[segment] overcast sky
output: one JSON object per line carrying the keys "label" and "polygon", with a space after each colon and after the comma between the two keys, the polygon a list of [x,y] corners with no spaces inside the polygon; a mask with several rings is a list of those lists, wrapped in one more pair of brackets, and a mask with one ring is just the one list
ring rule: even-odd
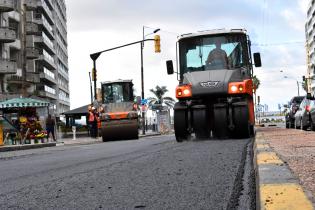
{"label": "overcast sky", "polygon": [[[68,43],[70,86],[70,95],[71,109],[90,103],[90,90],[88,73],[92,68],[92,62],[88,54],[142,39],[142,27],[145,26],[145,34],[149,34],[156,28],[160,28],[161,44],[161,54],[155,53],[153,43],[146,42],[144,48],[145,97],[151,96],[149,90],[157,85],[165,85],[169,90],[168,96],[174,97],[177,82],[176,75],[167,76],[165,61],[170,59],[175,60],[177,35],[197,31],[220,28],[246,28],[254,45],[252,51],[261,53],[263,67],[255,69],[254,72],[262,82],[258,91],[262,104],[269,104],[269,109],[277,110],[278,104],[285,104],[292,96],[297,95],[297,87],[296,80],[301,81],[302,75],[306,74],[306,58],[304,25],[306,20],[306,12],[309,0],[171,0],[161,0],[157,1],[143,0],[66,0],[68,25]],[[120,79],[133,79],[137,95],[141,95],[140,76],[140,44],[105,53],[97,59],[98,81],[106,81]],[[305,94],[301,87],[300,92]]]}

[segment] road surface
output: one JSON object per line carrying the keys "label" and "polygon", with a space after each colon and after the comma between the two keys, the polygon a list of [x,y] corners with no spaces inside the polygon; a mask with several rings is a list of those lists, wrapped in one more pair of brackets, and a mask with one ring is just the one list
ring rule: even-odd
{"label": "road surface", "polygon": [[255,190],[253,182],[253,175],[250,163],[251,157],[251,139],[233,140],[218,140],[192,141],[177,143],[173,135],[148,137],[137,140],[109,142],[90,145],[64,146],[23,151],[0,153],[0,209],[238,209],[252,209],[254,205]]}

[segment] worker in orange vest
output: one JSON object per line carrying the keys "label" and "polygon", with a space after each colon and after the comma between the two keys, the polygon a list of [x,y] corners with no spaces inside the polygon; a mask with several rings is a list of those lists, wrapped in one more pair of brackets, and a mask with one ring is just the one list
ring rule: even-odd
{"label": "worker in orange vest", "polygon": [[92,138],[96,138],[97,134],[96,136],[96,127],[97,129],[96,122],[97,122],[96,117],[94,111],[95,113],[94,109],[95,111],[95,107],[89,107],[88,120],[89,122],[90,134]]}

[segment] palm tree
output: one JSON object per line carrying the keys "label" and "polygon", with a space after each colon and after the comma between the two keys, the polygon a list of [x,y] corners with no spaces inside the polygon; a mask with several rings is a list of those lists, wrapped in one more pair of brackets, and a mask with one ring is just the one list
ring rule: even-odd
{"label": "palm tree", "polygon": [[165,93],[168,92],[166,86],[161,86],[161,87],[157,85],[155,88],[156,89],[150,89],[150,92],[154,94],[155,97],[151,97],[147,99],[149,99],[149,107],[152,107],[153,104],[157,105],[161,105],[161,106],[165,105],[170,108],[174,107],[175,101],[173,98],[169,97],[164,97]]}
{"label": "palm tree", "polygon": [[259,87],[260,85],[260,81],[256,76],[255,74],[253,77],[253,82],[255,93],[256,91]]}

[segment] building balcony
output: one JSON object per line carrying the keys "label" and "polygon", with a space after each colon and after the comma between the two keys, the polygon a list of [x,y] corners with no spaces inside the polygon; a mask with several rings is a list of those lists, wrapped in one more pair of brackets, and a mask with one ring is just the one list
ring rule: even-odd
{"label": "building balcony", "polygon": [[48,59],[46,56],[42,55],[40,55],[37,61],[39,62],[48,69],[51,70],[56,70],[56,66],[54,62],[53,61]]}
{"label": "building balcony", "polygon": [[63,42],[62,42],[58,36],[57,35],[57,39],[56,39],[58,43],[66,55],[68,55],[67,50],[67,46],[65,46]]}
{"label": "building balcony", "polygon": [[53,5],[51,1],[52,0],[45,0],[45,1],[47,5],[48,7],[49,5],[49,8],[53,10]]}
{"label": "building balcony", "polygon": [[18,75],[12,75],[7,78],[8,83],[13,84],[11,83],[18,84],[23,84],[23,83],[28,87],[32,84],[38,84],[40,81],[39,74],[34,72],[27,72],[26,74],[25,81],[22,76]]}
{"label": "building balcony", "polygon": [[26,9],[29,10],[33,11],[36,10],[38,5],[37,6],[37,1],[35,0],[36,1],[32,0],[24,0],[24,1],[26,5]]}
{"label": "building balcony", "polygon": [[34,43],[36,43],[40,46],[38,47],[45,49],[49,54],[53,54],[53,55],[55,54],[55,50],[52,42],[50,42],[43,38],[45,37],[41,36],[34,36]]}
{"label": "building balcony", "polygon": [[50,25],[46,19],[42,18],[36,18],[34,22],[36,21],[37,25],[38,23],[39,29],[38,27],[39,32],[44,31],[48,37],[52,40],[54,40],[55,39],[52,26]]}
{"label": "building balcony", "polygon": [[40,75],[40,79],[43,80],[49,84],[55,85],[57,82],[58,81],[54,80],[56,79],[43,72],[41,72]]}
{"label": "building balcony", "polygon": [[13,42],[8,44],[9,48],[13,50],[21,50],[21,43],[20,39],[17,39]]}
{"label": "building balcony", "polygon": [[0,57],[0,74],[16,74],[17,72],[17,63],[14,61],[13,61],[6,59],[1,59]]}
{"label": "building balcony", "polygon": [[30,83],[40,83],[40,75],[38,73],[32,72],[27,72],[26,75],[26,81]]}
{"label": "building balcony", "polygon": [[64,77],[65,79],[69,80],[69,74],[63,70],[59,68],[58,69],[58,73]]}
{"label": "building balcony", "polygon": [[57,96],[56,95],[43,90],[39,91],[39,96],[52,99],[57,100]]}
{"label": "building balcony", "polygon": [[40,0],[42,1],[38,1],[38,6],[42,11],[49,23],[52,25],[54,24],[54,21],[52,12],[46,3],[46,1],[44,0]]}
{"label": "building balcony", "polygon": [[26,34],[29,35],[40,35],[41,33],[41,31],[39,31],[39,27],[38,27],[37,23],[33,22],[27,22],[26,25]]}
{"label": "building balcony", "polygon": [[59,90],[60,89],[65,92],[69,94],[69,86],[68,88],[63,86],[59,84],[58,88],[59,86]]}
{"label": "building balcony", "polygon": [[0,0],[0,12],[9,12],[14,10],[14,0]]}
{"label": "building balcony", "polygon": [[17,37],[16,38],[16,33],[13,29],[6,27],[0,27],[0,42],[5,43],[10,43],[15,41]]}
{"label": "building balcony", "polygon": [[19,13],[15,11],[12,11],[8,13],[8,17],[11,19],[15,20],[16,22],[20,22],[20,14]]}
{"label": "building balcony", "polygon": [[67,106],[70,106],[70,99],[66,100],[60,99],[59,97],[59,103]]}
{"label": "building balcony", "polygon": [[27,49],[26,47],[26,58],[29,59],[37,59],[39,56],[39,50],[36,48],[32,48],[28,47]]}
{"label": "building balcony", "polygon": [[7,82],[11,84],[12,83],[18,84],[22,84],[23,83],[23,79],[22,76],[16,75],[12,75],[8,77],[7,78]]}

